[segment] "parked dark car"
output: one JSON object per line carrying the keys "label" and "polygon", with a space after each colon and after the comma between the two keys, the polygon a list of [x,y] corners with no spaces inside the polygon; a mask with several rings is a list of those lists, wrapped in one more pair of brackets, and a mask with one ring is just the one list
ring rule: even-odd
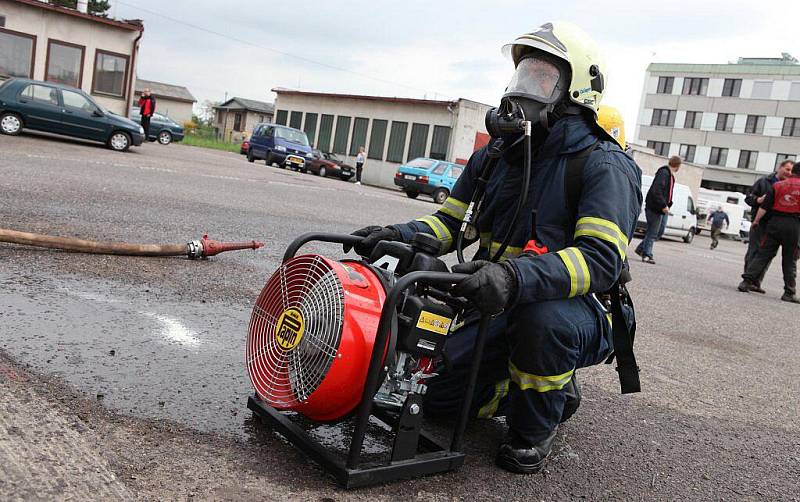
{"label": "parked dark car", "polygon": [[245,155],[247,155],[249,148],[249,140],[245,139],[246,140],[243,140],[240,146],[240,154]]}
{"label": "parked dark car", "polygon": [[[148,140],[153,141],[157,141],[163,145],[167,145],[174,141],[179,142],[185,137],[184,128],[171,118],[163,114],[156,112],[151,118],[150,126],[148,136]],[[139,108],[133,108],[130,113],[130,118],[137,123],[141,123],[141,117]]]}
{"label": "parked dark car", "polygon": [[0,133],[11,135],[20,134],[24,128],[102,142],[112,149],[118,151],[126,151],[131,145],[140,146],[144,138],[144,132],[140,125],[131,120],[106,110],[80,89],[60,84],[13,77],[0,85]]}
{"label": "parked dark car", "polygon": [[281,167],[286,167],[306,172],[306,163],[312,159],[311,148],[306,134],[302,131],[285,126],[268,123],[260,123],[255,126],[249,141],[249,146],[247,155],[248,161],[253,162],[257,159],[263,159],[268,166],[275,164]]}
{"label": "parked dark car", "polygon": [[353,177],[355,173],[355,168],[345,163],[334,154],[313,150],[311,159],[306,164],[308,172],[324,177],[329,176],[334,176],[346,181]]}

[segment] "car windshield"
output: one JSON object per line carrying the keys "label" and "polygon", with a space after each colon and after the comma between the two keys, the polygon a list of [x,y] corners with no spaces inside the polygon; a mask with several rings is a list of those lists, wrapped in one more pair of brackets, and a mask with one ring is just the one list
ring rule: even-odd
{"label": "car windshield", "polygon": [[422,158],[418,158],[404,164],[409,167],[414,167],[418,168],[427,169],[431,168],[436,162],[435,160],[426,159]]}
{"label": "car windshield", "polygon": [[335,154],[331,153],[326,153],[326,158],[329,160],[335,161],[339,161],[340,160]]}
{"label": "car windshield", "polygon": [[276,137],[287,140],[287,141],[305,146],[309,146],[309,143],[306,134],[300,131],[288,128],[278,127],[275,133]]}

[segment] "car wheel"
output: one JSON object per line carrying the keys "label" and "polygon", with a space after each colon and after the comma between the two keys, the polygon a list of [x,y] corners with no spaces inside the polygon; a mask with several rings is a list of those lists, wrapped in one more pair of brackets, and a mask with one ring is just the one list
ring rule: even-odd
{"label": "car wheel", "polygon": [[406,193],[407,197],[411,199],[415,199],[418,197],[419,193],[420,192],[409,191],[404,192]]}
{"label": "car wheel", "polygon": [[161,131],[158,136],[158,142],[163,145],[167,145],[171,143],[172,141],[172,135],[170,132],[166,131]]}
{"label": "car wheel", "polygon": [[0,117],[0,130],[3,134],[10,135],[18,135],[21,133],[23,126],[22,120],[20,116],[16,114],[8,112],[3,114]]}
{"label": "car wheel", "polygon": [[318,174],[321,177],[326,177],[327,171],[325,167],[323,166],[322,165],[319,169]]}
{"label": "car wheel", "polygon": [[442,205],[449,196],[449,190],[442,188],[438,188],[440,189],[435,190],[432,196],[435,203]]}
{"label": "car wheel", "polygon": [[122,152],[126,151],[130,147],[131,141],[130,136],[126,133],[121,131],[117,131],[112,134],[108,141],[108,145],[112,150]]}
{"label": "car wheel", "polygon": [[683,238],[683,241],[688,244],[691,244],[695,235],[695,229],[690,229],[687,233]]}
{"label": "car wheel", "polygon": [[253,163],[254,163],[255,159],[253,155],[251,150],[248,150],[247,154],[247,158],[248,162]]}

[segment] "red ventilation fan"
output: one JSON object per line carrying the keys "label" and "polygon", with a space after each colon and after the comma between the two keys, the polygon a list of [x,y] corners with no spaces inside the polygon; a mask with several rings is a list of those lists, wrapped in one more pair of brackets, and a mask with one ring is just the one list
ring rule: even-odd
{"label": "red ventilation fan", "polygon": [[259,398],[276,409],[296,411],[315,421],[332,421],[343,417],[353,411],[361,399],[377,329],[386,295],[384,287],[374,272],[361,262],[337,262],[318,255],[303,255],[288,260],[272,275],[258,298],[251,317],[246,352],[246,362],[250,378]]}

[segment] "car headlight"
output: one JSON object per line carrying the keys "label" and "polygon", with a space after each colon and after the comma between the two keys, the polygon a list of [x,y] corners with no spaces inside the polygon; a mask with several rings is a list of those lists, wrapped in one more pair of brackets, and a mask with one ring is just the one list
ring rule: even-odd
{"label": "car headlight", "polygon": [[140,134],[144,134],[145,133],[144,128],[140,126],[139,131]]}
{"label": "car headlight", "polygon": [[275,148],[276,151],[285,152],[286,152],[286,147],[279,145],[278,144]]}
{"label": "car headlight", "polygon": [[306,153],[305,156],[307,158],[313,158],[313,157],[312,153]]}

